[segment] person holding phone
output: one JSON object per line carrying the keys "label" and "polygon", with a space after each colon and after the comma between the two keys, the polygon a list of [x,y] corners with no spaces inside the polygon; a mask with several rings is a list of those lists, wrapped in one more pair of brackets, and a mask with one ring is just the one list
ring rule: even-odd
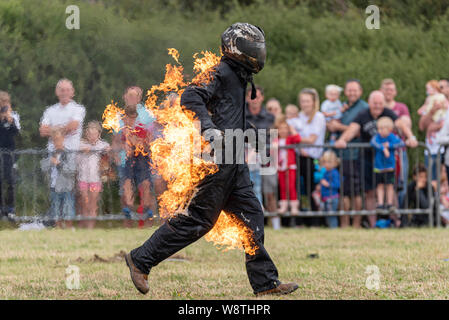
{"label": "person holding phone", "polygon": [[[10,95],[4,91],[0,91],[0,173],[0,205],[1,215],[6,215],[8,216],[15,213],[15,192],[14,188],[15,184],[15,164],[16,158],[14,153],[15,147],[15,137],[19,134],[20,126],[19,117],[17,113],[12,110]],[[3,188],[4,184],[6,188],[6,195],[2,193],[5,191]]]}

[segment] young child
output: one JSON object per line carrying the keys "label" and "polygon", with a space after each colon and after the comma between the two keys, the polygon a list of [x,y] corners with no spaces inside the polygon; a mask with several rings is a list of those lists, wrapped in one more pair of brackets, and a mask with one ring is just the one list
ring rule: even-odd
{"label": "young child", "polygon": [[[377,199],[378,204],[377,209],[380,212],[387,209],[391,215],[396,210],[394,206],[395,192],[394,188],[395,178],[394,169],[395,171],[395,149],[404,146],[403,141],[393,133],[394,126],[393,119],[386,117],[381,117],[377,122],[377,127],[378,133],[372,138],[371,143],[375,150],[375,157],[374,168],[376,185]],[[386,188],[387,206],[384,205],[384,201],[385,193],[384,188]]]}
{"label": "young child", "polygon": [[[278,177],[280,192],[280,199],[278,212],[282,214],[286,213],[290,203],[291,214],[299,214],[299,201],[297,196],[296,179],[296,156],[295,149],[291,148],[292,149],[279,149],[278,164]],[[300,143],[301,139],[300,135],[296,133],[293,127],[288,124],[285,117],[281,117],[276,122],[275,127],[278,131],[279,140],[275,142],[280,147],[296,144]],[[287,199],[287,189],[288,191],[289,199]]]}
{"label": "young child", "polygon": [[[101,139],[101,135],[102,127],[98,121],[92,121],[88,123],[84,133],[84,139],[81,140],[80,145],[80,152],[77,157],[78,175],[78,185],[81,196],[81,215],[84,217],[97,217],[97,206],[99,195],[102,190],[102,182],[100,174],[100,162],[101,154],[110,151],[110,147],[109,144]],[[91,229],[95,227],[95,220],[84,220],[79,224],[83,227]]]}
{"label": "young child", "polygon": [[[51,216],[56,222],[56,227],[72,227],[72,221],[75,216],[75,203],[74,194],[76,170],[76,154],[73,152],[66,152],[64,149],[64,136],[61,129],[54,129],[51,133],[51,137],[54,145],[55,151],[50,154],[48,158],[41,160],[41,170],[47,174],[50,181],[50,198],[51,206],[50,210]],[[66,220],[64,225],[61,220]]]}
{"label": "young child", "polygon": [[[320,160],[321,164],[325,169],[322,180],[320,181],[321,191],[321,198],[324,205],[324,211],[337,211],[339,202],[340,176],[339,172],[337,168],[339,164],[339,160],[334,151],[328,150],[322,156]],[[326,222],[329,228],[338,228],[338,220],[337,216],[326,216]]]}
{"label": "young child", "polygon": [[336,85],[332,84],[326,86],[325,91],[326,100],[321,104],[321,111],[326,118],[327,122],[333,119],[340,119],[342,116],[342,111],[343,105],[339,98],[341,93],[343,89]]}
{"label": "young child", "polygon": [[[335,84],[331,84],[326,86],[325,91],[326,100],[321,104],[321,111],[326,118],[326,122],[333,120],[340,120],[344,111],[343,105],[339,98],[341,93],[343,89]],[[337,138],[336,134],[330,134],[330,143],[333,144]]]}
{"label": "young child", "polygon": [[270,113],[277,117],[281,115],[282,115],[282,108],[280,102],[276,98],[272,98],[268,100],[266,104],[266,110]]}
{"label": "young child", "polygon": [[315,203],[317,208],[318,208],[322,211],[324,211],[324,204],[321,199],[321,185],[320,183],[323,178],[325,171],[326,173],[326,168],[324,167],[319,159],[315,159],[314,162],[314,171],[313,173],[314,177],[315,189],[312,193],[312,198]]}
{"label": "young child", "polygon": [[286,119],[298,118],[297,117],[299,116],[299,109],[296,105],[292,104],[288,104],[285,109],[285,113]]}
{"label": "young child", "polygon": [[432,118],[433,121],[438,123],[444,120],[446,112],[448,108],[449,103],[444,94],[442,94],[440,88],[438,80],[432,80],[426,83],[426,91],[427,97],[423,106],[418,109],[418,114],[421,116],[426,114],[430,112],[436,102],[444,103],[444,109],[440,109],[436,111]]}
{"label": "young child", "polygon": [[[411,209],[428,209],[431,203],[430,199],[435,197],[435,189],[432,185],[428,180],[428,168],[424,164],[420,163],[416,167],[413,171],[413,181],[408,185],[407,190],[407,207]],[[429,224],[428,215],[418,214],[412,216],[410,221],[405,221],[404,225],[405,224],[411,226],[420,227],[422,226],[427,227]],[[436,203],[434,203],[433,209],[435,218]],[[429,193],[429,184],[431,191],[431,196]]]}

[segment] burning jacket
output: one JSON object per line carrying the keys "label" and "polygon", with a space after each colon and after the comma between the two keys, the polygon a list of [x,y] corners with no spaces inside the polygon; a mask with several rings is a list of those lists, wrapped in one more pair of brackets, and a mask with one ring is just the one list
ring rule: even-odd
{"label": "burning jacket", "polygon": [[[247,129],[252,129],[256,130],[255,126],[250,123],[246,120],[246,105],[245,100],[246,88],[249,81],[252,81],[252,75],[229,59],[223,57],[219,64],[215,68],[211,75],[212,79],[209,83],[201,85],[189,85],[181,96],[181,105],[194,112],[201,124],[201,134],[210,129],[217,129],[224,133],[226,129],[240,129],[244,131]],[[240,160],[240,155],[244,155],[243,145],[241,150],[234,147],[233,151]],[[257,150],[261,150],[265,144],[265,141],[256,141],[258,145],[253,145]],[[234,146],[240,145],[236,142]]]}
{"label": "burning jacket", "polygon": [[200,86],[192,85],[186,88],[181,97],[181,104],[191,111],[195,112],[201,123],[201,133],[208,129],[217,129],[223,131],[226,129],[240,129],[245,130],[247,127],[245,119],[245,93],[247,84],[247,80],[240,69],[236,66],[231,66],[232,62],[222,58],[222,60],[216,67],[212,75],[213,79],[207,84]]}

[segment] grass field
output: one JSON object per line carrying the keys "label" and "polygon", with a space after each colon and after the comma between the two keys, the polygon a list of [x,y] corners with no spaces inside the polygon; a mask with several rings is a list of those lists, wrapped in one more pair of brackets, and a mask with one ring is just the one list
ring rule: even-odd
{"label": "grass field", "polygon": [[[120,251],[128,251],[141,244],[156,229],[113,229],[80,230],[52,230],[32,231],[0,230],[0,299],[255,299],[246,276],[243,252],[237,251],[220,252],[210,243],[202,239],[176,254],[179,259],[163,262],[151,271],[149,279],[151,289],[148,295],[143,296],[138,293],[131,282],[125,263],[119,255]],[[266,228],[266,246],[277,266],[282,281],[297,281],[301,287],[293,294],[269,299],[449,299],[449,261],[443,261],[449,258],[449,230],[412,229],[394,230],[370,230],[284,229],[277,231]],[[76,265],[80,271],[80,288],[75,290],[66,289],[66,268],[70,265]],[[366,286],[367,266],[377,265],[380,273],[380,290],[369,290]],[[307,256],[316,252],[320,257],[313,259]]]}

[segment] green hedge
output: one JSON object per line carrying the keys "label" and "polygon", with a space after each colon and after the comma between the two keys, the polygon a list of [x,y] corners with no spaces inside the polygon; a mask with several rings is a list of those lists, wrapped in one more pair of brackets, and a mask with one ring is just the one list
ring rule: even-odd
{"label": "green hedge", "polygon": [[[316,2],[298,1],[245,1],[240,5],[234,1],[226,1],[224,6],[201,6],[201,1],[186,2],[182,1],[102,1],[3,0],[0,6],[0,89],[11,91],[14,103],[21,116],[23,130],[20,147],[43,146],[46,141],[38,136],[39,120],[46,106],[55,103],[54,86],[59,77],[68,77],[74,81],[77,100],[87,106],[87,119],[99,119],[105,106],[111,99],[120,100],[124,87],[135,83],[146,88],[162,80],[166,63],[171,62],[166,49],[172,47],[179,48],[186,73],[191,73],[193,53],[206,49],[218,52],[221,32],[234,21],[246,21],[261,26],[266,32],[268,51],[267,67],[256,77],[257,82],[266,88],[266,97],[277,97],[284,104],[295,103],[297,94],[302,87],[316,87],[322,96],[326,84],[335,83],[343,85],[347,78],[360,78],[365,89],[364,98],[372,90],[377,88],[384,77],[392,77],[397,81],[399,93],[398,100],[405,102],[411,108],[414,124],[418,121],[416,110],[425,99],[425,81],[449,76],[449,52],[448,48],[449,16],[444,14],[445,2],[419,1],[412,5],[408,16],[390,1],[384,1],[386,15],[381,15],[381,30],[369,30],[365,28],[364,2],[360,1],[344,2],[344,10],[338,10],[328,1],[317,7]],[[81,15],[81,30],[69,30],[65,28],[65,7],[70,4],[79,5]],[[423,11],[425,2],[435,9],[435,13]]]}

